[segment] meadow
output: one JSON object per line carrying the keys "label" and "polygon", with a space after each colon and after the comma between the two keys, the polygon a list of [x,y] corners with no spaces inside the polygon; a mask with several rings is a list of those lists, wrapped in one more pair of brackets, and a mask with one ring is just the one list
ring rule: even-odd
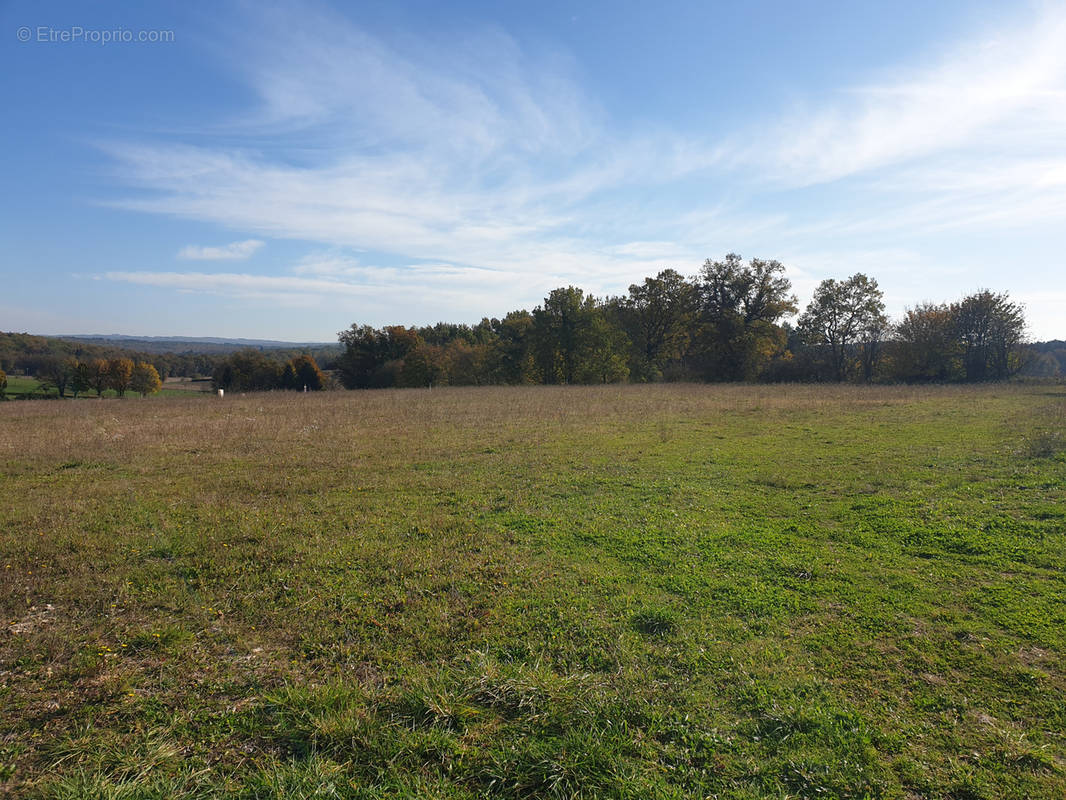
{"label": "meadow", "polygon": [[1066,386],[893,387],[636,385],[444,389],[0,403],[0,794],[45,798],[764,798],[1062,798],[1066,778]]}
{"label": "meadow", "polygon": [[[41,384],[36,378],[25,376],[7,375],[8,382],[5,391],[6,398],[12,399],[23,397],[31,397],[36,393],[46,397],[49,393],[41,389]],[[53,389],[51,394],[56,394]]]}
{"label": "meadow", "polygon": [[[59,399],[57,389],[53,386],[43,385],[35,376],[9,375],[5,394],[7,399]],[[184,397],[191,393],[213,393],[210,381],[205,379],[169,378],[163,382],[161,390],[151,397]],[[82,394],[78,399],[99,399],[94,390]],[[103,394],[103,398],[110,399],[118,397],[117,392],[108,388]],[[137,393],[130,391],[129,398],[138,398]],[[75,400],[68,388],[67,397]]]}

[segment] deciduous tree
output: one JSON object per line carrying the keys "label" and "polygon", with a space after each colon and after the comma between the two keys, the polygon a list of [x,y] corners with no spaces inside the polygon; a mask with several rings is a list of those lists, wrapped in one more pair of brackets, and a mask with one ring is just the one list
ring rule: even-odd
{"label": "deciduous tree", "polygon": [[232,354],[217,365],[212,380],[215,388],[238,391],[267,391],[278,389],[281,384],[283,364],[257,350],[245,349]]}
{"label": "deciduous tree", "polygon": [[290,359],[283,367],[281,375],[281,388],[289,390],[295,390],[299,388],[299,380],[293,363]]}
{"label": "deciduous tree", "polygon": [[1022,345],[1025,338],[1026,324],[1022,307],[1010,301],[1006,293],[1000,294],[984,289],[951,305],[951,311],[955,337],[960,346],[962,362],[966,381],[1002,380],[1016,373],[1023,365]]}
{"label": "deciduous tree", "polygon": [[593,296],[586,296],[580,288],[572,286],[553,290],[533,312],[533,332],[534,348],[543,379],[547,383],[582,383],[623,380],[628,374],[624,356],[628,343],[624,333],[608,323]]}
{"label": "deciduous tree", "polygon": [[369,388],[395,385],[402,372],[403,359],[423,341],[415,329],[402,326],[389,326],[380,330],[367,325],[354,325],[339,334],[339,338],[346,351],[337,359],[337,367],[345,388]]}
{"label": "deciduous tree", "polygon": [[89,390],[93,385],[93,377],[92,368],[89,363],[78,361],[74,368],[70,383],[71,390],[74,397],[77,398],[78,394]]}
{"label": "deciduous tree", "polygon": [[489,350],[487,359],[491,382],[510,384],[535,383],[540,382],[541,378],[533,352],[533,336],[534,320],[530,311],[521,310],[508,313],[503,319],[493,319],[490,323],[495,339]]}
{"label": "deciduous tree", "polygon": [[103,391],[108,388],[110,377],[109,364],[107,360],[103,359],[94,359],[89,365],[89,375],[91,387],[97,392],[98,398],[102,396]]}
{"label": "deciduous tree", "polygon": [[42,388],[55,388],[61,398],[65,397],[65,393],[74,373],[75,363],[72,359],[55,356],[45,356],[38,366],[36,377],[41,384]]}
{"label": "deciduous tree", "polygon": [[791,293],[791,283],[784,275],[784,266],[776,260],[752,259],[745,265],[739,255],[730,252],[723,261],[706,260],[701,271],[699,284],[701,329],[698,333],[706,377],[717,380],[741,380],[754,378],[775,353],[783,349],[785,335],[777,323],[784,315],[796,312],[796,298]]}
{"label": "deciduous tree", "polygon": [[296,381],[295,389],[300,390],[306,388],[311,391],[319,391],[325,388],[326,379],[315,360],[310,354],[303,354],[296,357],[290,362],[294,370]]}
{"label": "deciduous tree", "polygon": [[429,387],[437,385],[444,385],[448,383],[448,369],[446,348],[438,344],[432,344],[421,342],[408,352],[403,360],[403,367],[399,377],[400,385],[408,387]]}
{"label": "deciduous tree", "polygon": [[152,364],[144,362],[138,362],[133,369],[131,374],[130,387],[133,391],[140,393],[142,397],[156,393],[162,388],[162,383],[157,371]]}
{"label": "deciduous tree", "polygon": [[472,343],[463,338],[452,340],[445,348],[445,359],[449,384],[457,386],[468,385],[479,385],[489,382],[487,362],[488,358],[488,345],[480,342]]}
{"label": "deciduous tree", "polygon": [[887,318],[884,313],[883,294],[875,281],[860,272],[843,281],[829,279],[822,281],[816,289],[813,300],[798,320],[798,327],[809,344],[825,349],[833,378],[839,382],[849,378],[857,361],[856,345],[871,339],[887,326]]}
{"label": "deciduous tree", "polygon": [[108,361],[108,387],[116,391],[119,397],[123,397],[125,393],[130,387],[134,367],[134,363],[131,359],[125,358],[116,358]]}
{"label": "deciduous tree", "polygon": [[664,368],[670,361],[679,361],[686,351],[691,340],[699,301],[698,288],[673,269],[665,269],[653,278],[647,277],[643,283],[630,285],[628,296],[618,300],[618,307],[622,323],[634,346],[635,356],[634,370],[639,380],[656,380],[662,377]]}
{"label": "deciduous tree", "polygon": [[945,382],[954,379],[958,371],[958,348],[953,331],[954,325],[950,306],[927,302],[906,310],[903,318],[893,329],[892,353],[890,361],[890,374],[894,379],[904,381],[926,381]]}

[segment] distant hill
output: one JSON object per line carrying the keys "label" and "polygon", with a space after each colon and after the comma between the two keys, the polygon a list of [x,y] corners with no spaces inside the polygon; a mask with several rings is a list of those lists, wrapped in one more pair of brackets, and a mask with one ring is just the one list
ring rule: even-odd
{"label": "distant hill", "polygon": [[64,340],[110,347],[120,347],[150,353],[196,353],[223,354],[243,349],[278,350],[340,351],[341,347],[338,342],[293,342],[238,338],[207,337],[147,336],[134,336],[115,334],[83,334],[51,337]]}
{"label": "distant hill", "polygon": [[340,343],[294,343],[268,340],[228,339],[217,337],[143,337],[116,335],[73,335],[54,337],[0,331],[0,370],[12,374],[35,375],[42,365],[55,358],[84,360],[121,357],[152,363],[160,375],[189,377],[210,376],[218,362],[235,352],[248,349],[258,350],[273,360],[283,362],[303,353],[309,354],[325,369],[343,352]]}

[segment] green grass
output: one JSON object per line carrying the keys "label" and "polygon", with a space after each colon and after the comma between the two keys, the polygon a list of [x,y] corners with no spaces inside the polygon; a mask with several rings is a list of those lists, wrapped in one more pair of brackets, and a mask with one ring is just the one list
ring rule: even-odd
{"label": "green grass", "polygon": [[[22,376],[8,375],[5,395],[9,398],[14,398],[36,394],[41,395],[46,394],[40,391],[40,384],[34,377]],[[56,395],[54,388],[51,392],[52,397]]]}
{"label": "green grass", "polygon": [[276,797],[941,798],[1061,797],[1066,781],[1066,413],[1063,387],[911,388],[619,386],[425,390],[161,399],[151,403],[11,403],[0,406],[0,610],[9,629],[0,639],[0,782],[14,796],[65,798]]}
{"label": "green grass", "polygon": [[[34,398],[58,398],[58,392],[54,387],[43,391],[40,382],[35,378],[27,376],[9,376],[5,393],[9,399]],[[148,397],[176,397],[180,398],[209,393],[210,383],[206,381],[174,381],[166,382],[158,393]],[[99,398],[93,389],[80,394],[78,399],[95,399]],[[119,396],[114,390],[104,390],[103,399],[115,399]],[[142,399],[136,392],[128,392],[124,399]],[[73,400],[68,387],[67,398]]]}

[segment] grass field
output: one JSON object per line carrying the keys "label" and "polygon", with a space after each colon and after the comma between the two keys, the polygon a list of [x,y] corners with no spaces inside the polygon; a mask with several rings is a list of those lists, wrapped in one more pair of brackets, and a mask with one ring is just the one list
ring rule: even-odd
{"label": "grass field", "polygon": [[169,378],[165,380],[158,396],[167,397],[186,397],[190,394],[214,393],[209,379]]}
{"label": "grass field", "polygon": [[[9,398],[14,398],[31,395],[40,391],[40,384],[34,377],[9,375],[7,377],[8,382],[5,391],[5,395]],[[51,394],[55,394],[54,388]]]}
{"label": "grass field", "polygon": [[[46,390],[42,389],[39,381],[34,377],[9,375],[6,393],[8,399],[30,398],[35,399],[58,399],[58,391],[53,387]],[[172,378],[166,380],[158,393],[149,397],[186,397],[191,394],[207,393],[212,391],[209,380]],[[91,390],[80,395],[79,400],[88,399],[99,399],[95,392]],[[118,397],[117,392],[105,389],[103,399],[114,399]],[[142,399],[136,392],[128,392],[124,399]],[[73,399],[68,388],[67,399]]]}
{"label": "grass field", "polygon": [[899,798],[1062,798],[1066,779],[1066,387],[890,388],[658,385],[584,388],[495,388],[164,398],[151,402],[29,402],[0,404],[0,614],[0,781],[11,796],[70,798],[316,797]]}

